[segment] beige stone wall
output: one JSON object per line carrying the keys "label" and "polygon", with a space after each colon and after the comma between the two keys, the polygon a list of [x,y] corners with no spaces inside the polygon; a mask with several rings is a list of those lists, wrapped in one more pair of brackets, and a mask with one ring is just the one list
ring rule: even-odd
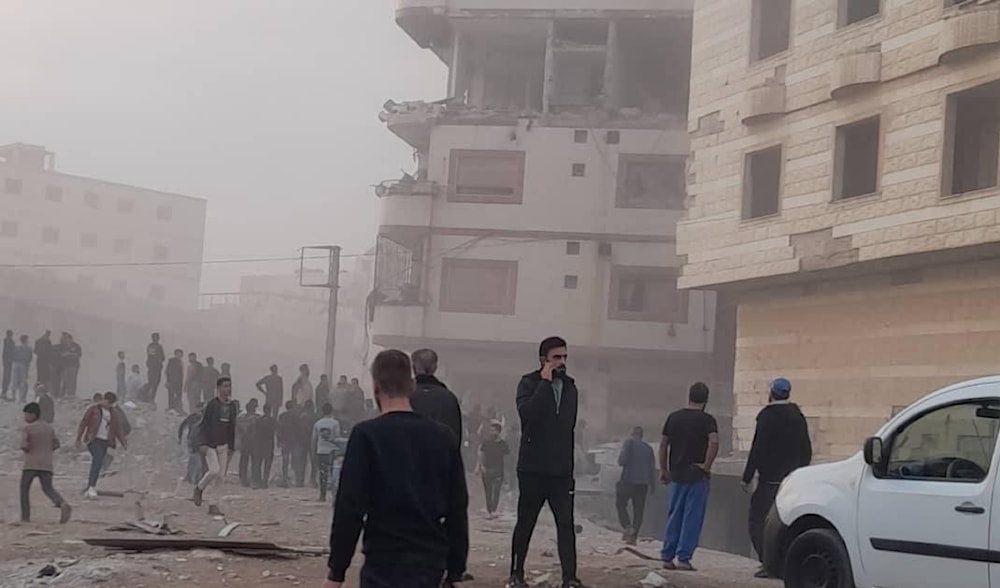
{"label": "beige stone wall", "polygon": [[[805,271],[819,254],[828,266],[999,241],[1000,188],[943,199],[941,192],[945,108],[947,95],[1000,78],[1000,50],[994,47],[944,66],[937,63],[954,36],[953,13],[944,9],[942,0],[883,0],[881,16],[838,29],[836,0],[793,0],[790,50],[754,64],[749,63],[751,0],[699,0],[695,3],[690,122],[692,149],[689,180],[689,215],[678,229],[678,252],[687,255],[682,287],[700,287]],[[882,116],[878,190],[874,195],[832,202],[835,127],[875,115]],[[782,143],[783,167],[779,215],[756,220],[741,220],[744,154]],[[850,97],[834,100],[831,96],[840,55],[865,51],[881,53],[880,81]],[[785,114],[774,121],[751,126],[741,123],[746,91],[769,80],[785,87]],[[1000,2],[979,9],[1000,10]]]}
{"label": "beige stone wall", "polygon": [[758,410],[765,404],[770,380],[780,375],[793,381],[793,400],[801,405],[810,425],[816,453],[822,456],[847,456],[859,450],[863,441],[891,416],[894,406],[904,406],[945,385],[1000,372],[1000,265],[985,262],[909,275],[910,284],[893,286],[891,277],[835,282],[781,292],[759,292],[739,305],[734,391],[734,448],[749,450]]}

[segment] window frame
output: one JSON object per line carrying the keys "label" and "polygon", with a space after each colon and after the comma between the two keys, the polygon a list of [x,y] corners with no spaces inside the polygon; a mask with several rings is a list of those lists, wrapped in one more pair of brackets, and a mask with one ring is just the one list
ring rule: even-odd
{"label": "window frame", "polygon": [[[743,155],[742,185],[741,196],[741,221],[758,221],[764,219],[780,217],[782,210],[784,187],[784,175],[786,162],[783,143],[774,143],[776,144],[763,145],[749,151],[745,151]],[[779,154],[777,203],[775,212],[757,216],[750,216],[752,197],[751,158],[755,155],[773,150],[778,150]]]}
{"label": "window frame", "polygon": [[957,104],[960,96],[976,89],[993,85],[1000,85],[1000,76],[989,81],[974,83],[948,93],[944,97],[944,119],[940,197],[946,199],[957,198],[986,191],[997,190],[1000,186],[1000,149],[998,149],[998,159],[993,185],[960,192],[953,191],[955,176],[956,159],[955,152],[957,137],[957,121],[958,109]]}
{"label": "window frame", "polygon": [[837,29],[839,30],[875,20],[882,16],[884,5],[884,0],[877,0],[878,4],[878,9],[875,14],[850,22],[848,22],[848,13],[849,3],[853,0],[838,0],[837,5]]}
{"label": "window frame", "polygon": [[[643,322],[651,322],[665,324],[687,324],[690,314],[690,301],[688,291],[678,289],[676,283],[681,274],[676,267],[613,265],[611,269],[608,302],[608,320]],[[632,311],[619,309],[618,304],[622,279],[635,276],[672,279],[674,284],[676,307],[673,312],[662,316],[653,311]]]}
{"label": "window frame", "polygon": [[[615,208],[622,209],[645,210],[663,210],[682,211],[686,209],[685,203],[687,198],[686,182],[687,164],[687,155],[624,154],[620,154],[618,158],[618,165],[616,183]],[[627,175],[627,167],[632,164],[649,164],[680,165],[682,169],[682,183],[684,191],[680,198],[679,207],[670,206],[670,202],[665,201],[663,206],[651,205],[657,201],[643,200],[644,204],[637,204],[640,200],[628,198],[626,185]]]}
{"label": "window frame", "polygon": [[[457,313],[503,315],[511,316],[516,314],[516,299],[519,264],[518,260],[503,260],[464,258],[446,258],[442,260],[439,305],[439,311]],[[474,269],[486,270],[493,269],[502,270],[507,272],[503,303],[492,307],[486,305],[480,306],[462,304],[449,296],[449,276],[456,269]]]}
{"label": "window frame", "polygon": [[[515,205],[522,204],[524,191],[526,155],[524,151],[503,150],[452,149],[449,154],[448,163],[448,202],[457,203],[498,204],[510,204]],[[458,179],[463,158],[476,158],[474,157],[508,159],[513,160],[516,165],[517,177],[512,186],[514,192],[510,195],[486,195],[462,193],[458,191]]]}
{"label": "window frame", "polygon": [[[834,155],[831,194],[833,202],[850,201],[875,195],[881,191],[882,179],[885,128],[883,124],[881,111],[866,116],[839,124],[834,126]],[[849,129],[873,122],[878,125],[876,138],[877,146],[875,177],[875,185],[873,191],[851,196],[843,196],[843,179],[842,172],[846,172],[843,168],[845,159],[846,147],[845,134]]]}
{"label": "window frame", "polygon": [[1000,406],[1000,396],[978,396],[973,398],[961,399],[931,407],[918,413],[898,424],[886,437],[883,443],[882,460],[876,467],[872,467],[872,472],[875,477],[882,480],[905,482],[928,482],[945,483],[980,484],[988,480],[997,457],[997,445],[1000,440],[1000,428],[994,442],[993,453],[990,458],[991,462],[985,478],[981,480],[973,480],[957,478],[919,477],[898,477],[887,474],[887,470],[889,466],[893,447],[899,435],[914,423],[933,413],[957,406],[966,405],[989,405]]}
{"label": "window frame", "polygon": [[795,4],[794,0],[788,0],[789,26],[786,32],[787,36],[785,47],[777,52],[764,56],[760,54],[760,47],[762,35],[760,24],[764,20],[762,15],[761,3],[769,0],[751,0],[750,5],[750,34],[749,61],[751,65],[767,61],[780,55],[787,53],[792,47],[793,36],[792,32],[795,21],[795,16],[794,12]]}

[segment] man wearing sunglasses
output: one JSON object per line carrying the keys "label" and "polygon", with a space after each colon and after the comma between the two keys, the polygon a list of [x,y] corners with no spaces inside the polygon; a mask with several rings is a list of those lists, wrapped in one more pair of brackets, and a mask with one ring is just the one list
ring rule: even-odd
{"label": "man wearing sunglasses", "polygon": [[523,588],[527,586],[524,575],[525,561],[534,527],[541,509],[547,501],[556,522],[558,551],[561,563],[563,588],[583,588],[577,577],[574,514],[574,443],[578,404],[578,392],[573,379],[566,374],[567,342],[559,337],[548,337],[539,346],[540,369],[523,376],[517,388],[516,403],[522,426],[522,437],[517,468],[519,491],[516,526],[513,534],[511,576],[508,585],[512,588]]}

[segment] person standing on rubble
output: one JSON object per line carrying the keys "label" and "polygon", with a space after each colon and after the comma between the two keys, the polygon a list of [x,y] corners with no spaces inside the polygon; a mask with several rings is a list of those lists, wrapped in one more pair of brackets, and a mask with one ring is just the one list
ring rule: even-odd
{"label": "person standing on rubble", "polygon": [[292,386],[291,392],[291,396],[298,407],[304,407],[307,401],[312,402],[314,398],[314,388],[310,378],[310,369],[307,363],[299,366],[299,376]]}
{"label": "person standing on rubble", "polygon": [[336,440],[341,434],[341,428],[339,423],[333,416],[333,405],[327,401],[322,408],[322,417],[314,424],[312,432],[312,445],[315,455],[314,462],[318,470],[318,478],[321,502],[325,502],[336,444]]}
{"label": "person standing on rubble", "polygon": [[258,402],[256,398],[247,401],[246,412],[237,417],[236,432],[236,441],[240,456],[238,466],[239,479],[243,487],[250,487],[252,482],[251,475],[252,443],[251,431],[259,417],[257,413]]}
{"label": "person standing on rubble", "polygon": [[491,422],[487,433],[478,450],[479,460],[475,471],[482,476],[488,518],[496,518],[501,491],[505,475],[505,460],[510,451],[506,442],[501,438],[502,424],[496,420]]}
{"label": "person standing on rubble", "polygon": [[[14,351],[16,345],[13,330],[7,330],[3,339],[2,348],[2,390],[0,390],[0,397],[4,400],[8,400],[7,394],[10,389],[12,380],[12,371]],[[16,394],[9,400],[16,401]]]}
{"label": "person standing on rubble", "polygon": [[265,404],[262,416],[255,421],[249,433],[251,441],[251,470],[252,488],[257,489],[268,489],[274,456],[275,446],[275,437],[277,422],[274,416],[274,408]]}
{"label": "person standing on rubble", "polygon": [[[216,385],[216,397],[206,404],[199,424],[200,434],[200,450],[206,457],[207,471],[194,489],[192,500],[196,506],[201,506],[204,492],[211,486],[215,489],[222,484],[229,468],[230,462],[236,446],[235,442],[237,413],[236,404],[231,400],[232,388],[231,381],[226,378],[219,378]],[[209,514],[215,516],[222,514],[216,503],[209,503]]]}
{"label": "person standing on rubble", "polygon": [[294,451],[298,432],[298,416],[294,401],[290,400],[285,403],[285,410],[278,418],[276,435],[278,447],[281,451],[281,478],[282,486],[286,488],[290,487],[289,468],[292,464]]}
{"label": "person standing on rubble", "polygon": [[44,384],[51,392],[55,391],[52,387],[52,354],[53,346],[51,340],[51,331],[47,330],[36,340],[34,346],[34,350],[36,358],[36,384]]}
{"label": "person standing on rubble", "polygon": [[13,352],[12,379],[12,395],[22,403],[26,402],[29,388],[30,366],[33,359],[33,350],[29,342],[29,338],[26,334],[19,337],[20,343],[15,347]]}
{"label": "person standing on rubble", "polygon": [[[312,446],[312,434],[315,423],[320,419],[311,398],[304,403],[299,415],[299,431],[297,449],[299,457],[293,463],[301,463],[303,475],[303,486],[306,469],[308,465],[310,485],[314,488],[318,488],[318,480],[315,456]],[[298,470],[296,470],[297,486],[302,487],[298,482]]]}
{"label": "person standing on rubble", "polygon": [[179,349],[175,349],[172,357],[168,360],[164,374],[166,387],[168,396],[168,410],[172,410],[178,413],[184,413],[182,401],[184,369],[183,364],[183,351]]}
{"label": "person standing on rubble", "polygon": [[54,402],[45,385],[41,383],[36,385],[37,404],[38,403],[41,411],[40,415],[40,419],[50,424],[54,423],[55,413],[55,407]]}
{"label": "person standing on rubble", "polygon": [[202,394],[203,400],[207,405],[214,397],[214,391],[218,380],[222,377],[220,372],[215,366],[215,361],[214,357],[206,357],[205,364],[201,369],[200,373]]}
{"label": "person standing on rubble", "polygon": [[123,449],[127,450],[127,443],[118,414],[113,408],[118,399],[114,393],[109,391],[104,394],[99,403],[91,404],[86,410],[79,424],[76,439],[76,446],[78,450],[86,446],[92,458],[85,497],[89,499],[94,499],[98,498],[96,487],[109,449],[114,449],[119,442]]}
{"label": "person standing on rubble", "polygon": [[265,406],[271,406],[276,413],[284,404],[283,391],[283,380],[279,373],[279,369],[277,365],[271,365],[269,369],[269,374],[257,381],[255,387],[265,398]]}
{"label": "person standing on rubble", "polygon": [[117,351],[116,378],[116,387],[115,391],[118,396],[122,398],[126,398],[126,387],[127,371],[126,356],[124,351]]}
{"label": "person standing on rubble", "polygon": [[189,412],[192,413],[198,412],[197,406],[203,403],[202,396],[202,365],[197,358],[197,354],[192,352],[188,354],[188,365],[185,382],[184,386],[188,401]]}
{"label": "person standing on rubble", "polygon": [[326,588],[341,588],[363,529],[364,564],[361,571],[360,588],[439,588],[460,581],[465,573],[468,553],[468,496],[462,459],[455,436],[444,426],[413,412],[409,402],[414,386],[409,358],[400,350],[387,350],[378,354],[372,364],[375,397],[383,416],[355,425],[349,439],[332,521]]}
{"label": "person standing on rubble", "polygon": [[63,333],[61,343],[59,347],[60,379],[60,397],[65,398],[75,398],[76,396],[78,377],[82,355],[82,348],[80,344],[75,341],[74,336],[68,333]]}
{"label": "person standing on rubble", "polygon": [[23,410],[25,424],[21,436],[21,448],[24,454],[24,458],[20,488],[21,521],[25,523],[30,522],[30,490],[35,478],[39,479],[43,492],[60,511],[60,523],[65,524],[70,520],[72,508],[53,487],[54,451],[60,447],[52,425],[40,418],[41,410],[37,403],[28,403]]}
{"label": "person standing on rubble", "polygon": [[187,415],[178,428],[178,446],[185,443],[189,453],[186,472],[184,481],[193,485],[197,484],[207,469],[204,464],[205,458],[200,449],[201,444],[199,438],[200,431],[198,425],[202,418],[203,403],[197,403],[198,410]]}
{"label": "person standing on rubble", "polygon": [[148,401],[155,405],[156,401],[156,397],[162,376],[164,364],[166,360],[164,349],[160,342],[160,333],[151,333],[151,342],[147,345],[146,352],[147,382],[148,388]]}

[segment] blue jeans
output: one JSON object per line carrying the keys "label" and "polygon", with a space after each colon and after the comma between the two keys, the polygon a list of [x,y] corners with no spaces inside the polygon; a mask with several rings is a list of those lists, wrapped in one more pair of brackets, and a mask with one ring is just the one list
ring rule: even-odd
{"label": "blue jeans", "polygon": [[88,445],[88,449],[92,457],[88,480],[88,488],[96,488],[97,483],[104,463],[105,458],[108,452],[108,443],[106,440],[94,438]]}
{"label": "blue jeans", "polygon": [[665,562],[672,561],[675,557],[682,562],[689,562],[692,558],[699,541],[706,510],[709,487],[708,480],[695,483],[671,483],[668,487],[668,519],[665,531],[661,553],[661,560]]}

